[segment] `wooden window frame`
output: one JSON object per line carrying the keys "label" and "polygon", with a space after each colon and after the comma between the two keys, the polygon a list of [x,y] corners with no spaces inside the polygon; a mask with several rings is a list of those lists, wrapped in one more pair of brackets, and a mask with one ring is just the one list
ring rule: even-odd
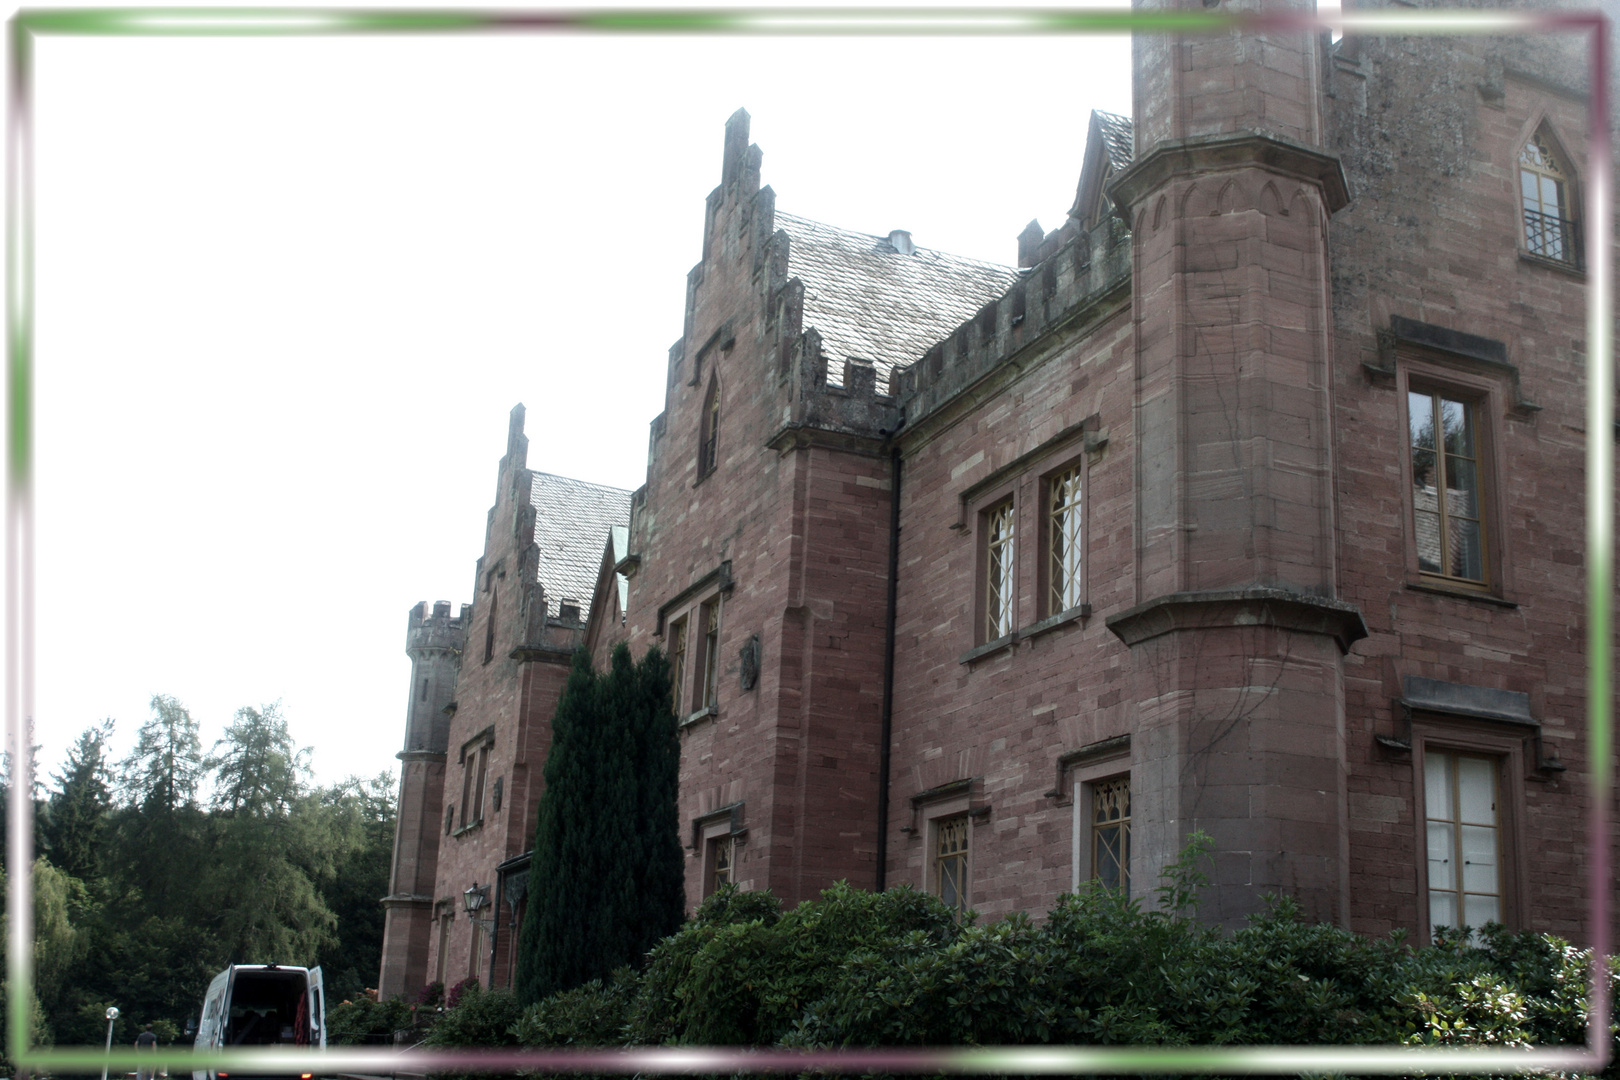
{"label": "wooden window frame", "polygon": [[[1503,395],[1500,380],[1415,356],[1402,356],[1397,379],[1399,432],[1402,443],[1400,467],[1408,585],[1463,595],[1506,597],[1510,586],[1511,561],[1505,557],[1505,534],[1501,513],[1501,484],[1505,471],[1501,455],[1502,407]],[[1445,395],[1470,407],[1475,427],[1475,456],[1483,581],[1427,572],[1421,566],[1418,545],[1410,407],[1411,394]]]}
{"label": "wooden window frame", "polygon": [[1414,716],[1412,741],[1414,850],[1417,881],[1418,944],[1432,943],[1428,873],[1426,759],[1431,752],[1490,759],[1496,763],[1496,803],[1501,923],[1512,930],[1525,926],[1529,909],[1526,892],[1528,877],[1522,833],[1526,812],[1524,796],[1526,735],[1516,731],[1497,731],[1491,722],[1441,717],[1427,718],[1421,713]]}

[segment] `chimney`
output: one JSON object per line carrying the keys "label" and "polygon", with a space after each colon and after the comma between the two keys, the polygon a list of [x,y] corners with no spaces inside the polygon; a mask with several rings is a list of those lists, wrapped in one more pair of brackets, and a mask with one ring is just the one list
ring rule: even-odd
{"label": "chimney", "polygon": [[909,231],[901,230],[890,231],[888,238],[891,245],[898,254],[907,255],[915,254],[916,248]]}

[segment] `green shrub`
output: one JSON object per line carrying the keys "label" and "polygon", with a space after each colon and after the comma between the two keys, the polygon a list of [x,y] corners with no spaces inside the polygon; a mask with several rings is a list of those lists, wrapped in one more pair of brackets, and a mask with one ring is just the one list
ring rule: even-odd
{"label": "green shrub", "polygon": [[340,1003],[326,1014],[328,1045],[350,1045],[392,1043],[395,1031],[412,1029],[414,1025],[414,1009],[399,996],[385,1002],[377,1002],[366,995]]}
{"label": "green shrub", "polygon": [[[1474,946],[1464,934],[1440,933],[1432,946],[1413,949],[1401,933],[1379,942],[1331,926],[1304,924],[1293,901],[1272,899],[1244,928],[1229,934],[1195,920],[1205,843],[1196,836],[1150,907],[1099,888],[1064,897],[1040,925],[1020,913],[990,925],[958,925],[939,900],[903,886],[874,896],[841,884],[785,913],[769,894],[722,890],[706,901],[682,929],[656,946],[641,974],[629,970],[536,1003],[515,1025],[523,1045],[594,1046],[662,1044],[783,1045],[800,1047],[1046,1044],[1225,1045],[1578,1045],[1584,1043],[1590,954],[1552,937],[1485,927]],[[483,1045],[459,1041],[450,1028],[442,1044]],[[1610,1065],[1604,1080],[1620,1080],[1620,1067]]]}
{"label": "green shrub", "polygon": [[547,997],[524,1010],[515,1027],[516,1040],[523,1046],[554,1046],[603,1047],[620,1045],[624,1042],[633,1004],[641,986],[641,976],[630,968],[620,968],[606,980],[594,980],[582,986]]}
{"label": "green shrub", "polygon": [[517,1040],[513,1030],[522,1012],[511,992],[504,989],[483,990],[476,981],[462,987],[457,1003],[443,1012],[432,1030],[423,1041],[424,1045],[439,1047],[499,1047],[516,1045]]}

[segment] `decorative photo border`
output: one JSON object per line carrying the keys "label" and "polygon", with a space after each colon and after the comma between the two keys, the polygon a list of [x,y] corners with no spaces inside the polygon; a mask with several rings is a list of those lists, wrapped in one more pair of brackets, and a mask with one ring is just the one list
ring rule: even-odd
{"label": "decorative photo border", "polygon": [[[1094,9],[644,9],[556,11],[221,8],[81,8],[20,11],[9,21],[7,272],[6,738],[19,778],[35,774],[29,731],[33,715],[34,523],[32,515],[34,339],[34,42],[42,36],[277,36],[589,32],[610,34],[809,35],[1056,35],[1149,31],[1204,35],[1238,29],[1451,36],[1586,33],[1590,73],[1584,217],[1596,226],[1587,256],[1587,432],[1613,431],[1612,186],[1607,88],[1608,24],[1598,11],[1552,13],[1379,9],[1318,17],[1292,14],[1230,15],[1218,11],[1146,12]],[[1056,1046],[796,1051],[714,1047],[662,1047],[630,1050],[380,1051],[352,1047],[299,1052],[233,1050],[207,1054],[139,1055],[130,1050],[28,1046],[26,1002],[32,986],[32,809],[27,782],[11,785],[7,1035],[10,1059],[24,1072],[216,1068],[358,1074],[450,1071],[564,1073],[948,1073],[952,1074],[1239,1073],[1293,1074],[1310,1072],[1496,1074],[1533,1070],[1597,1073],[1607,1063],[1609,998],[1605,959],[1611,947],[1611,656],[1613,441],[1595,437],[1586,440],[1587,745],[1590,758],[1587,886],[1593,958],[1587,1047],[1550,1049],[1394,1047],[1138,1047]]]}

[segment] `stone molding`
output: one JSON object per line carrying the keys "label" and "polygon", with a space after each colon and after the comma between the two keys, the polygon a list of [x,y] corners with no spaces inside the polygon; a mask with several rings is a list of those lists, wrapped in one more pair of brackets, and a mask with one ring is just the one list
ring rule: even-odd
{"label": "stone molding", "polygon": [[1129,647],[1162,635],[1185,630],[1203,630],[1242,626],[1271,626],[1296,632],[1323,634],[1334,638],[1343,654],[1356,642],[1369,634],[1359,608],[1348,602],[1275,588],[1258,587],[1242,589],[1176,593],[1163,596],[1106,618],[1106,626]]}
{"label": "stone molding", "polygon": [[1246,167],[1257,166],[1319,187],[1330,215],[1347,205],[1351,199],[1348,183],[1339,158],[1270,132],[1251,130],[1164,141],[1109,183],[1107,193],[1126,220],[1133,220],[1132,206],[1152,191],[1180,176],[1200,175]]}
{"label": "stone molding", "polygon": [[396,759],[407,763],[419,761],[433,763],[444,763],[447,759],[447,752],[443,751],[421,750],[406,750],[396,753]]}

